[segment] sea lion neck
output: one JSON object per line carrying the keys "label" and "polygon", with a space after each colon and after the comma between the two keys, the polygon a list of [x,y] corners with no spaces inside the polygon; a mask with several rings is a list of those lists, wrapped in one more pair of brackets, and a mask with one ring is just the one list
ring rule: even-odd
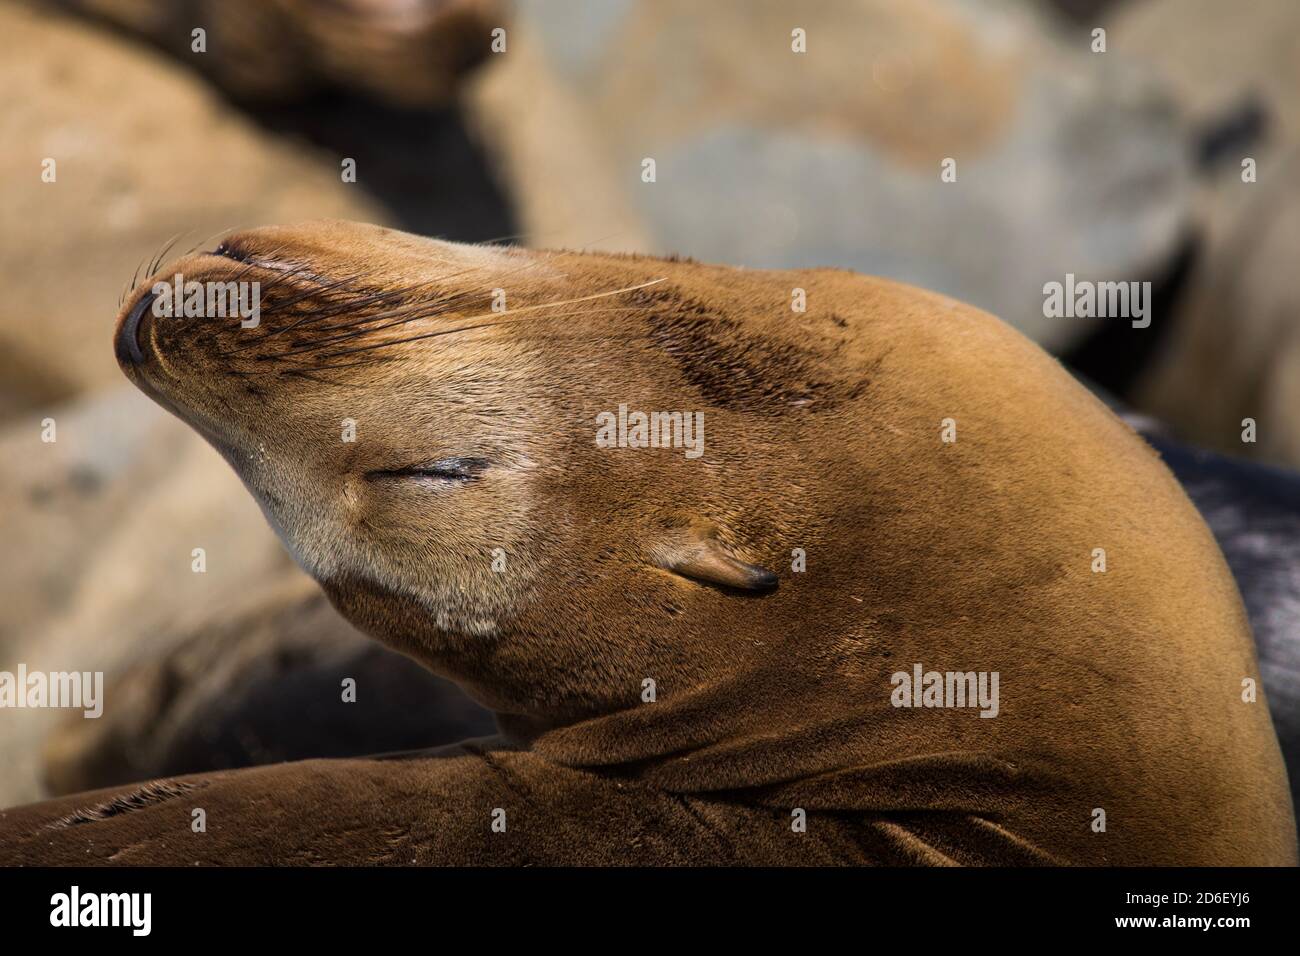
{"label": "sea lion neck", "polygon": [[[750,790],[854,767],[852,741],[857,735],[868,733],[878,708],[871,703],[887,680],[872,683],[843,674],[815,673],[779,652],[748,663],[714,682],[606,714],[553,727],[504,715],[498,718],[504,733],[517,734],[538,753],[561,764],[634,777],[664,789],[693,793]],[[847,749],[827,746],[838,740]]]}
{"label": "sea lion neck", "polygon": [[[638,780],[663,789],[681,793],[742,792],[756,794],[766,789],[860,769],[868,751],[872,763],[882,760],[878,739],[881,727],[891,723],[890,678],[899,669],[890,651],[895,625],[872,619],[851,591],[819,595],[787,579],[777,593],[762,599],[764,626],[748,628],[748,639],[733,645],[725,666],[702,677],[693,667],[679,672],[649,668],[636,697],[626,706],[574,719],[558,719],[544,714],[498,713],[498,724],[510,740],[560,764]],[[901,741],[888,759],[921,756],[925,748]],[[808,629],[806,601],[825,608],[820,626]],[[684,643],[678,649],[681,658],[707,656],[698,644]],[[695,638],[700,642],[725,641],[725,635],[703,629]],[[742,608],[732,618],[747,616]]]}

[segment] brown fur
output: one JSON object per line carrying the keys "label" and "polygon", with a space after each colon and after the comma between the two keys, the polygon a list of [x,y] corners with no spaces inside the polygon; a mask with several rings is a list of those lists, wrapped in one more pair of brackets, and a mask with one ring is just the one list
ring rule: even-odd
{"label": "brown fur", "polygon": [[[1295,825],[1266,704],[1241,702],[1241,679],[1258,676],[1247,624],[1231,576],[1193,508],[1152,451],[1034,345],[986,314],[934,294],[842,271],[757,272],[646,258],[462,247],[352,223],[326,222],[241,233],[217,256],[195,256],[161,271],[194,279],[260,278],[265,290],[262,326],[242,331],[235,320],[145,320],[143,364],[125,363],[131,379],[215,441],[236,467],[288,544],[350,621],[462,685],[498,713],[504,738],[396,760],[315,761],[179,779],[188,789],[163,799],[108,791],[12,810],[0,817],[0,862],[877,863],[1293,864]],[[890,675],[920,661],[927,669],[1000,671],[1001,714],[982,720],[974,709],[900,709],[890,705]],[[594,416],[623,402],[638,410],[703,410],[706,454],[692,461],[678,449],[598,449]],[[488,463],[463,482],[416,481],[387,472],[454,456]],[[421,318],[344,340],[329,328],[405,307]],[[114,800],[130,809],[73,828],[53,823]],[[745,590],[759,567],[779,575],[776,590]],[[210,832],[190,833],[190,808],[202,806]],[[489,311],[494,288],[505,289],[512,314]],[[1091,573],[1092,548],[1106,548],[1110,570]],[[792,288],[807,289],[808,313],[790,311]],[[807,549],[808,571],[790,572],[791,549]],[[808,811],[808,833],[791,832],[792,809]],[[958,442],[940,442],[942,419],[957,420]],[[343,418],[357,421],[357,442],[339,442]],[[506,810],[507,832],[491,831],[493,809]],[[1092,832],[1093,808],[1106,809],[1106,832]],[[507,552],[506,571],[491,571],[493,548]],[[642,702],[643,679],[656,681],[657,700]],[[400,301],[373,297],[421,285]]]}
{"label": "brown fur", "polygon": [[[505,25],[506,12],[496,0],[430,0],[426,2],[319,2],[315,0],[59,0],[58,5],[147,39],[201,71],[240,99],[293,101],[306,98],[322,89],[345,88],[405,107],[445,106],[453,100],[462,75],[488,55],[492,29]],[[205,53],[194,54],[192,30],[202,28],[207,32]]]}

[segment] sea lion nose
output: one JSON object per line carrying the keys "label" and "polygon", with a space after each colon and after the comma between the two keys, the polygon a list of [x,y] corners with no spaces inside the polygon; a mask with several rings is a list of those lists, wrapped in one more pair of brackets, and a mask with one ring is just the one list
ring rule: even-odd
{"label": "sea lion nose", "polygon": [[119,363],[125,365],[142,363],[145,357],[140,345],[140,337],[154,300],[154,294],[148,294],[143,297],[119,323],[115,336],[115,353]]}

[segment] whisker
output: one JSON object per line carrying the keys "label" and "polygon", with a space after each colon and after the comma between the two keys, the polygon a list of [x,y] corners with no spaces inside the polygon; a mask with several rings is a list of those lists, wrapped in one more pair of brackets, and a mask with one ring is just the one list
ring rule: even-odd
{"label": "whisker", "polygon": [[[339,288],[361,277],[365,273],[358,273],[341,279],[306,290],[294,297],[281,302],[274,303],[270,310],[273,314],[275,310],[279,310],[294,305],[312,296]],[[293,273],[288,273],[281,278],[286,278]]]}
{"label": "whisker", "polygon": [[[282,273],[260,288],[264,292],[275,288],[282,283],[287,281],[295,276],[309,271],[308,266],[304,264]],[[242,276],[255,266],[255,263],[249,263],[237,274],[236,278]],[[281,307],[277,305],[276,308]]]}
{"label": "whisker", "polygon": [[526,238],[528,234],[522,232],[517,234],[499,236],[477,241],[473,244],[486,246],[491,245],[498,245],[502,243],[511,242]]}
{"label": "whisker", "polygon": [[[462,273],[456,273],[451,276],[430,280],[425,283],[372,294],[358,299],[343,300],[329,308],[317,310],[300,320],[271,334],[277,334],[302,325],[316,324],[324,320],[374,303],[392,299],[398,299],[408,295],[412,295]],[[418,307],[432,300],[421,300],[400,307],[393,312],[359,318],[354,324],[359,324],[395,314],[403,309]],[[341,328],[347,326],[335,326]]]}
{"label": "whisker", "polygon": [[[417,301],[386,312],[359,318],[353,322],[329,326],[329,331],[357,330],[351,333],[308,344],[285,354],[295,354],[316,349],[337,341],[443,313],[481,293],[469,291],[431,301]],[[475,266],[449,274],[439,276],[427,282],[378,293],[359,299],[344,300],[329,308],[317,311],[262,336],[258,340],[223,354],[230,355],[256,347],[267,339],[296,329],[320,324],[326,319],[370,304],[417,293],[421,290],[473,272]],[[506,271],[505,275],[513,275],[537,265],[528,261],[513,269]],[[369,324],[387,319],[396,319],[386,324],[363,328]],[[290,303],[276,303],[275,309],[281,308]]]}
{"label": "whisker", "polygon": [[[329,327],[331,331],[337,331],[341,334],[318,339],[281,354],[290,355],[317,350],[335,342],[358,337],[425,318],[429,318],[452,311],[460,304],[459,299],[468,297],[472,293],[461,293],[446,299],[407,305],[388,312],[366,317],[347,324]],[[395,321],[369,327],[368,323],[391,318]]]}
{"label": "whisker", "polygon": [[162,264],[164,258],[171,249],[188,231],[174,235],[159,252],[150,261],[150,267],[147,275],[151,275],[155,273]]}
{"label": "whisker", "polygon": [[[540,303],[511,310],[505,313],[491,312],[465,317],[464,321],[472,322],[478,319],[501,315],[507,315],[512,318],[522,313],[530,313],[538,310],[585,302],[638,290],[665,281],[666,276],[655,280],[622,289],[603,292],[571,299]],[[429,334],[374,344],[331,354],[338,355],[384,347],[385,345],[398,344],[434,337],[445,332],[435,332]],[[320,350],[331,342],[316,342],[282,353],[278,358]],[[466,331],[471,329],[488,327],[492,325],[503,324],[503,320],[446,331]],[[411,321],[420,316],[412,316],[397,322],[379,328],[389,327]],[[365,329],[367,333],[378,331],[378,328]]]}
{"label": "whisker", "polygon": [[[229,281],[237,281],[253,269],[257,268],[272,269],[265,260],[252,259],[242,262],[242,267]],[[280,282],[298,272],[306,270],[306,265],[301,265],[283,272],[272,282],[268,284],[266,288],[271,288]],[[271,251],[270,257],[277,255],[284,247],[280,246]],[[215,250],[211,254],[215,256],[220,254]],[[220,244],[217,249],[221,248]]]}
{"label": "whisker", "polygon": [[[223,353],[228,356],[236,354],[258,346],[267,339],[284,333],[317,319],[317,314],[312,314],[304,317],[288,325],[271,331],[260,337],[255,341]],[[364,274],[359,273],[354,276],[334,283],[309,290],[287,301],[275,303],[265,313],[274,316],[278,311],[295,304],[312,295],[338,287]],[[267,288],[272,288],[274,284],[294,274],[290,272],[283,275]],[[306,270],[303,266],[294,272]],[[342,303],[344,307],[341,311],[346,311],[346,303]]]}
{"label": "whisker", "polygon": [[134,289],[138,283],[139,273],[146,260],[142,259],[138,264],[134,272],[133,273],[129,288]]}
{"label": "whisker", "polygon": [[[451,334],[503,325],[516,320],[512,314],[510,317],[493,322],[487,322],[436,331],[418,335],[325,354],[322,358],[327,359],[394,346]],[[628,306],[601,310],[576,310],[572,312],[543,315],[540,319],[548,319],[578,316],[602,312],[625,311],[634,311],[638,307]],[[323,369],[330,366],[314,366]]]}

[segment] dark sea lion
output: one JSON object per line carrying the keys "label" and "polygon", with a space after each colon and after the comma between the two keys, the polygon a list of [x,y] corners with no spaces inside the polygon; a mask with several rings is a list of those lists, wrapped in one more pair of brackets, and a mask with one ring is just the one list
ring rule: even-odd
{"label": "dark sea lion", "polygon": [[[115,346],[129,378],[207,437],[235,467],[289,547],[351,622],[461,685],[497,713],[503,736],[429,752],[362,760],[313,761],[188,777],[52,801],[0,813],[0,862],[233,863],[908,863],[1287,864],[1296,862],[1294,819],[1267,704],[1242,692],[1259,675],[1240,598],[1211,536],[1158,456],[1046,355],[993,317],[939,295],[839,270],[757,272],[651,258],[458,246],[353,223],[323,222],[253,231],[161,270],[197,282],[259,281],[265,297],[259,324],[154,316],[152,278],[126,300]],[[620,407],[704,413],[708,438],[698,458],[677,447],[600,447],[600,417]],[[1001,679],[993,706],[901,706],[900,690],[915,668]],[[808,312],[791,311],[793,290],[806,292]],[[206,811],[206,833],[191,831],[194,809]]]}

